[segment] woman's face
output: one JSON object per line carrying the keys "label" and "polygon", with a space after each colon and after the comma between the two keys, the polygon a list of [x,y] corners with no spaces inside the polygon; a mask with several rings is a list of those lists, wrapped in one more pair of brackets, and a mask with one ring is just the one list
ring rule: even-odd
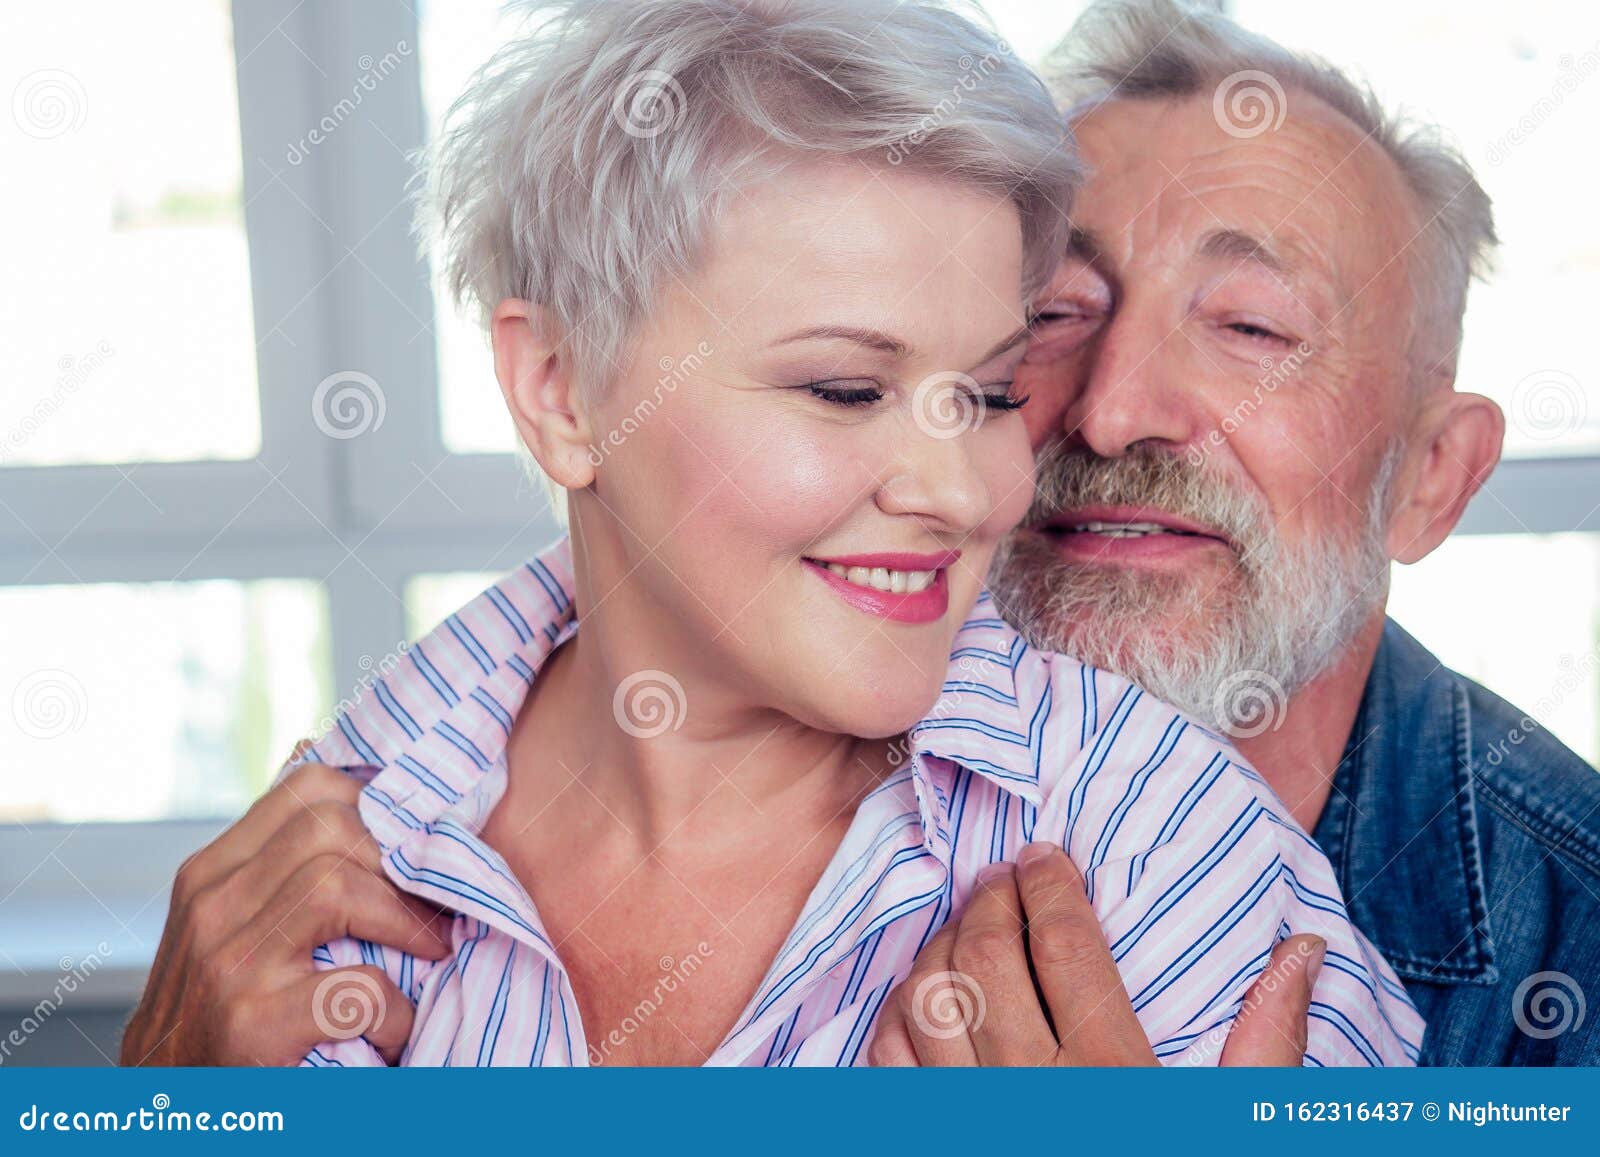
{"label": "woman's face", "polygon": [[953,637],[976,598],[996,544],[1024,514],[1032,494],[1032,453],[1009,384],[1023,352],[1020,221],[1010,202],[890,168],[832,162],[802,164],[732,198],[700,271],[669,288],[615,386],[584,406],[592,437],[593,488],[574,492],[572,514],[599,606],[610,596],[648,609],[649,650],[664,670],[706,677],[813,727],[870,738],[898,733],[928,712],[940,693]]}

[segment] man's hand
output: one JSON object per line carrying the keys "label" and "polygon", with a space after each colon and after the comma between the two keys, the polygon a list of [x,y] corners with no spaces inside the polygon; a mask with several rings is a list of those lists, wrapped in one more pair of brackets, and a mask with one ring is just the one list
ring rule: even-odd
{"label": "man's hand", "polygon": [[[167,921],[145,991],[122,1038],[122,1065],[294,1065],[339,1023],[339,985],[319,987],[336,971],[315,969],[310,956],[316,945],[349,935],[393,946],[421,957],[438,960],[449,953],[449,917],[417,897],[399,891],[383,873],[379,848],[356,814],[361,781],[323,764],[305,764],[294,770],[217,839],[185,860],[176,877]],[[383,1014],[363,1035],[391,1064],[397,1061],[411,1030],[413,1007],[379,967],[363,966],[342,971],[352,975],[345,992],[359,987]]]}
{"label": "man's hand", "polygon": [[[890,994],[868,1054],[872,1064],[889,1066],[1052,1065],[1081,1066],[1146,1066],[1158,1063],[1130,1001],[1076,867],[1058,846],[1034,843],[1023,850],[1017,866],[1002,863],[988,870],[960,920],[949,923],[924,947],[907,979]],[[1305,1052],[1311,991],[1326,947],[1321,938],[1305,935],[1287,938],[1274,949],[1267,971],[1254,984],[1222,1047],[1220,1063],[1229,1066],[1300,1066]]]}

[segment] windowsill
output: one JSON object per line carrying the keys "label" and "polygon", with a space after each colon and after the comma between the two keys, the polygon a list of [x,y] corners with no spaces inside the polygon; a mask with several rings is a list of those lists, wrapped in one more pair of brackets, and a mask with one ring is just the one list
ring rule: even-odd
{"label": "windowsill", "polygon": [[132,1005],[142,991],[165,922],[173,877],[184,859],[226,827],[226,820],[8,826],[0,833],[0,1017],[0,1028],[46,1001],[51,1012]]}

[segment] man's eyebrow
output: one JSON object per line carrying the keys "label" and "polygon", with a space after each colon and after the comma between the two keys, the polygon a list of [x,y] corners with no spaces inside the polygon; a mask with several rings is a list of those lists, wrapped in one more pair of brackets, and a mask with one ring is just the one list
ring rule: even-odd
{"label": "man's eyebrow", "polygon": [[1295,267],[1271,248],[1265,241],[1242,231],[1231,229],[1220,229],[1208,233],[1201,241],[1196,251],[1200,256],[1214,259],[1255,263],[1281,278],[1288,279],[1295,271]]}
{"label": "man's eyebrow", "polygon": [[984,365],[1003,354],[1026,342],[1030,338],[1032,330],[1031,324],[1025,322],[1023,325],[994,346],[980,357],[974,364],[975,367]]}

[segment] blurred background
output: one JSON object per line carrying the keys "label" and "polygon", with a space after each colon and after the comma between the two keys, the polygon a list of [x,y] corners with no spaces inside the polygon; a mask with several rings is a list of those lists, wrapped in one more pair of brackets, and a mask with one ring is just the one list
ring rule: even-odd
{"label": "blurred background", "polygon": [[[300,738],[326,726],[335,703],[394,664],[398,647],[557,536],[541,492],[521,476],[483,337],[448,307],[410,238],[407,159],[508,26],[495,1],[65,0],[0,10],[0,82],[11,103],[0,123],[0,477],[0,1064],[109,1063],[158,941],[172,875],[183,858],[245,809]],[[1231,0],[1223,6],[1245,24],[1364,72],[1384,99],[1448,127],[1494,197],[1504,249],[1493,283],[1473,289],[1459,383],[1497,398],[1509,414],[1508,458],[1453,538],[1422,564],[1396,570],[1390,612],[1444,661],[1515,702],[1591,762],[1600,763],[1600,363],[1589,328],[1600,296],[1600,150],[1600,8],[1585,0],[1468,6],[1446,0]],[[1016,53],[1037,62],[1083,7],[1071,0],[991,0],[986,6]]]}

